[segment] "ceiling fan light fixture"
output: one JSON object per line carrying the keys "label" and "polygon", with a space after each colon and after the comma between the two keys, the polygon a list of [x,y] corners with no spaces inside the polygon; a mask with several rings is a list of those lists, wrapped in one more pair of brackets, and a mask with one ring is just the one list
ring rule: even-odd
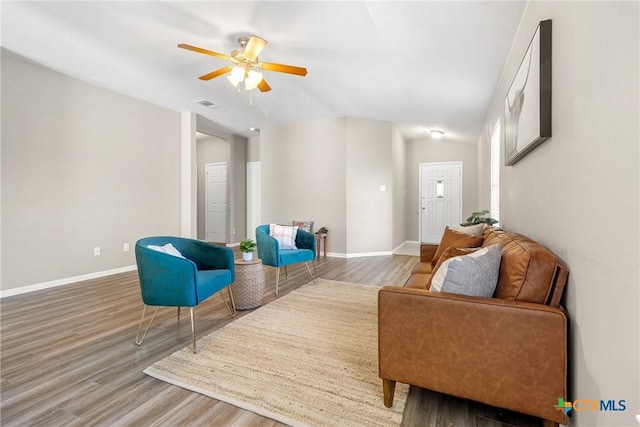
{"label": "ceiling fan light fixture", "polygon": [[227,77],[228,81],[235,87],[237,88],[239,83],[240,82],[236,80],[230,75],[228,76]]}
{"label": "ceiling fan light fixture", "polygon": [[444,135],[444,132],[440,130],[431,130],[430,133],[432,138],[437,139],[442,139]]}
{"label": "ceiling fan light fixture", "polygon": [[230,76],[230,80],[235,83],[235,85],[244,80],[245,76],[245,71],[243,67],[239,66],[234,66],[231,71]]}
{"label": "ceiling fan light fixture", "polygon": [[247,76],[245,80],[245,89],[248,90],[253,90],[253,89],[257,88],[258,84],[262,81],[263,77],[262,73],[253,70],[249,70],[251,71],[248,71]]}

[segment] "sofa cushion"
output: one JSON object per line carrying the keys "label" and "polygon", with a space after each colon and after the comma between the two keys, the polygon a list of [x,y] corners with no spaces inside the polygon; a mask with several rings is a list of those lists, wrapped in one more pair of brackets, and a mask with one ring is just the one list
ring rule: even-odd
{"label": "sofa cushion", "polygon": [[483,246],[498,243],[502,246],[502,259],[495,297],[504,299],[535,303],[546,304],[553,289],[554,278],[558,262],[556,257],[540,244],[529,238],[517,233],[508,233],[495,229],[489,229],[484,233],[485,239]]}
{"label": "sofa cushion", "polygon": [[472,248],[479,247],[483,242],[483,236],[475,236],[460,232],[447,227],[446,227],[440,243],[431,264],[435,265],[442,254],[448,247],[463,248]]}
{"label": "sofa cushion", "polygon": [[412,275],[415,274],[431,274],[433,271],[434,266],[429,262],[418,262],[414,267],[411,273]]}
{"label": "sofa cushion", "polygon": [[404,286],[408,288],[423,289],[428,289],[427,284],[430,282],[431,274],[421,273],[412,274],[407,280]]}
{"label": "sofa cushion", "polygon": [[483,248],[470,254],[451,258],[443,262],[441,266],[432,278],[431,290],[473,296],[489,298],[493,296],[496,286],[498,277],[501,258],[501,246],[497,244]]}

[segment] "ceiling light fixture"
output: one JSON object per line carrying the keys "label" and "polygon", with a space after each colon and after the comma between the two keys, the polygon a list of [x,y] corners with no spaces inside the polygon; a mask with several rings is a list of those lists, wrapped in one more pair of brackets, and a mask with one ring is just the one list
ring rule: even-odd
{"label": "ceiling light fixture", "polygon": [[238,66],[233,67],[230,74],[227,78],[232,85],[237,88],[239,93],[240,89],[239,84],[244,81],[245,86],[245,90],[249,91],[255,89],[260,83],[263,79],[262,73],[254,70],[247,70],[242,66],[238,65]]}
{"label": "ceiling light fixture", "polygon": [[444,132],[439,130],[431,130],[430,133],[432,138],[437,139],[442,139],[444,135]]}

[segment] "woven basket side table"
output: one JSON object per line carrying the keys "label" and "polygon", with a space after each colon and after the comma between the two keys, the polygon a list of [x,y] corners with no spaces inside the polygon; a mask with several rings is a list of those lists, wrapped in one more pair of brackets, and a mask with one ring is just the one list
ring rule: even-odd
{"label": "woven basket side table", "polygon": [[236,308],[240,310],[245,310],[259,307],[262,303],[262,299],[264,294],[265,282],[265,277],[262,262],[260,259],[255,258],[251,261],[244,261],[241,259],[234,259],[235,269],[235,281],[232,287]]}

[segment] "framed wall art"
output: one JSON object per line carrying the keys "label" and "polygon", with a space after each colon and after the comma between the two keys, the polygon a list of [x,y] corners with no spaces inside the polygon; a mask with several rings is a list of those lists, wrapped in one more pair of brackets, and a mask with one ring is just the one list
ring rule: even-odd
{"label": "framed wall art", "polygon": [[515,164],[543,142],[551,137],[551,100],[552,62],[552,20],[545,20],[540,22],[536,30],[505,98],[504,104],[505,124],[505,165],[509,166]]}

